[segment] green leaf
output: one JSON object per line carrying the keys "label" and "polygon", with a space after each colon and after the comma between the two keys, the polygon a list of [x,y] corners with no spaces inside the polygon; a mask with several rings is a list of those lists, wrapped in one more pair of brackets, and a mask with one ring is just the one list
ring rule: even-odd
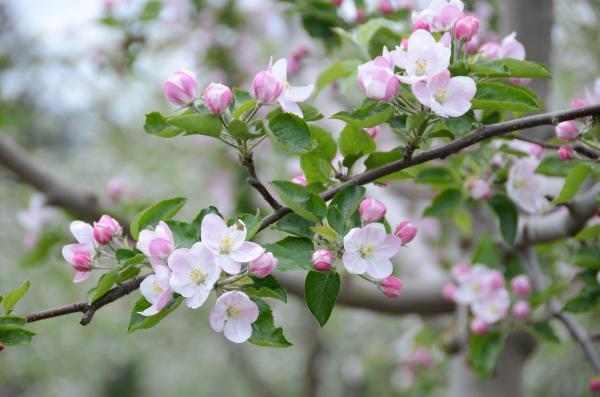
{"label": "green leaf", "polygon": [[351,218],[350,219],[344,216],[340,210],[334,205],[330,205],[328,209],[327,222],[337,233],[341,235],[345,235],[350,228],[349,222]]}
{"label": "green leaf", "polygon": [[[344,165],[349,167],[357,160],[361,157],[372,152],[376,149],[376,144],[370,135],[362,129],[351,124],[347,124],[345,128],[342,131],[339,138],[339,147],[342,154],[346,159],[344,161]],[[353,159],[349,164],[347,159],[351,157]]]}
{"label": "green leaf", "polygon": [[7,325],[22,326],[26,325],[27,321],[28,320],[24,317],[16,316],[12,316],[6,315],[8,316],[0,316],[0,326],[3,325]]}
{"label": "green leaf", "polygon": [[117,261],[120,268],[122,268],[144,262],[146,259],[145,255],[137,251],[125,249],[117,249],[115,253],[115,257]]}
{"label": "green leaf", "polygon": [[479,241],[474,251],[472,259],[473,264],[477,263],[486,265],[493,268],[499,268],[502,263],[502,253],[500,249],[493,239],[490,235],[486,233],[480,236]]}
{"label": "green leaf", "polygon": [[460,117],[452,117],[444,119],[443,122],[450,132],[454,135],[462,136],[470,133],[473,129],[473,123],[476,123],[476,120],[472,112],[468,112]]}
{"label": "green leaf", "polygon": [[7,315],[11,313],[16,305],[20,300],[25,295],[28,290],[30,286],[30,281],[26,280],[21,286],[5,295],[2,301],[2,304]]}
{"label": "green leaf", "polygon": [[213,115],[209,113],[195,113],[188,113],[170,117],[166,120],[168,124],[183,129],[187,135],[195,134],[215,137],[219,137],[222,127],[221,121],[218,116]]}
{"label": "green leaf", "polygon": [[301,155],[300,160],[301,166],[307,179],[310,183],[319,182],[328,184],[334,172],[331,163],[337,152],[337,145],[330,132],[319,126],[313,124],[309,127],[313,138],[317,143],[317,147],[311,152],[307,154]]}
{"label": "green leaf", "polygon": [[577,313],[582,313],[590,311],[595,310],[600,307],[600,285],[596,282],[597,283],[589,284],[585,285],[578,295],[566,302],[563,310],[570,312]]}
{"label": "green leaf", "polygon": [[591,170],[587,164],[583,163],[579,163],[573,168],[569,171],[566,177],[565,182],[559,195],[550,203],[554,205],[559,205],[565,203],[575,196],[584,181],[589,174]]}
{"label": "green leaf", "polygon": [[560,340],[549,322],[548,321],[536,323],[530,325],[530,328],[535,335],[546,341],[554,343],[560,343]]}
{"label": "green leaf", "polygon": [[578,163],[575,161],[561,161],[557,155],[549,155],[542,160],[538,166],[535,172],[541,174],[549,176],[554,176],[563,177],[567,175],[569,171],[575,167]]}
{"label": "green leaf", "polygon": [[252,276],[250,277],[254,284],[247,285],[242,288],[250,297],[260,298],[265,297],[277,299],[283,302],[287,302],[287,292],[285,288],[281,286],[274,276],[270,275],[263,278]]}
{"label": "green leaf", "polygon": [[[397,148],[387,152],[374,152],[370,154],[367,158],[364,163],[368,170],[379,167],[386,164],[397,161],[403,158],[404,154],[404,148]],[[401,170],[379,178],[375,181],[380,182],[384,182],[392,180],[415,178],[412,174],[406,171]]]}
{"label": "green leaf", "polygon": [[316,87],[316,95],[325,87],[329,85],[342,78],[348,77],[352,75],[355,71],[358,66],[361,62],[360,60],[349,60],[337,63],[331,66],[319,74],[317,78]]}
{"label": "green leaf", "polygon": [[207,214],[212,213],[217,215],[223,218],[223,217],[217,208],[213,206],[209,206],[208,208],[204,208],[199,212],[191,223],[193,226],[199,230],[203,219]]}
{"label": "green leaf", "polygon": [[305,102],[300,102],[299,106],[303,114],[303,120],[307,122],[317,121],[323,119],[324,117],[317,108]]}
{"label": "green leaf", "polygon": [[325,225],[321,225],[323,226],[317,226],[313,227],[313,231],[317,234],[319,235],[326,240],[333,242],[337,241],[339,240],[339,236],[337,232],[332,227]]}
{"label": "green leaf", "polygon": [[312,228],[316,224],[307,220],[296,214],[291,213],[287,215],[277,222],[272,228],[278,230],[282,231],[301,237],[306,237],[312,240],[313,234]]}
{"label": "green leaf", "polygon": [[326,323],[330,316],[340,291],[340,277],[338,273],[332,271],[322,272],[310,271],[307,275],[305,283],[305,298],[308,308],[322,327]]}
{"label": "green leaf", "polygon": [[259,315],[256,321],[252,325],[252,334],[248,342],[259,346],[274,347],[288,347],[292,345],[285,337],[281,327],[275,327],[271,307],[260,299],[253,299],[259,309]]}
{"label": "green leaf", "polygon": [[424,112],[421,112],[409,115],[406,120],[406,129],[409,131],[417,131],[419,128],[423,123],[427,117],[428,116],[427,112],[422,111]]}
{"label": "green leaf", "polygon": [[312,222],[317,222],[327,215],[326,205],[323,199],[319,196],[309,191],[306,187],[287,181],[273,181],[272,183],[275,187],[279,196],[295,213]]}
{"label": "green leaf", "polygon": [[198,228],[191,224],[184,222],[172,220],[165,221],[169,227],[173,235],[174,240],[176,248],[191,248],[192,245],[199,241],[199,234],[200,232]]}
{"label": "green leaf", "polygon": [[231,136],[236,139],[245,140],[257,137],[257,135],[250,133],[248,125],[243,121],[238,119],[234,119],[229,122],[228,126],[228,130]]}
{"label": "green leaf", "polygon": [[97,286],[88,291],[88,302],[92,303],[103,296],[105,294],[116,284],[118,284],[137,276],[140,272],[139,268],[130,266],[125,268],[114,268],[110,271],[102,275],[99,280]]}
{"label": "green leaf", "polygon": [[418,172],[415,179],[416,183],[428,184],[436,186],[443,185],[458,185],[458,180],[455,174],[451,172],[449,168],[443,167],[428,167],[430,168],[425,168]]}
{"label": "green leaf", "polygon": [[434,198],[433,201],[429,207],[425,209],[423,216],[426,217],[435,217],[441,219],[443,219],[451,215],[454,209],[461,203],[462,199],[462,194],[460,190],[455,188],[451,188],[443,191]]}
{"label": "green leaf", "polygon": [[128,329],[128,334],[138,330],[151,328],[155,326],[169,314],[175,310],[183,301],[183,297],[178,295],[173,297],[165,307],[158,313],[152,316],[143,316],[139,313],[152,305],[142,296],[135,304],[131,313]]}
{"label": "green leaf", "polygon": [[241,90],[237,88],[233,88],[234,102],[234,109],[232,112],[232,117],[235,119],[239,119],[244,113],[248,111],[254,107],[257,101],[247,91]]}
{"label": "green leaf", "polygon": [[489,379],[495,366],[496,360],[504,345],[505,336],[499,332],[490,332],[484,335],[471,335],[469,343],[469,361],[474,370],[479,376],[482,379]]}
{"label": "green leaf", "polygon": [[286,113],[282,113],[273,117],[269,122],[269,129],[267,132],[276,144],[283,150],[292,154],[304,154],[312,151],[316,147],[317,143],[312,137],[308,126],[304,120],[292,114]]}
{"label": "green leaf", "polygon": [[508,244],[512,245],[516,236],[518,223],[518,212],[513,202],[504,194],[496,194],[487,200],[488,203],[496,215],[499,222],[500,230],[503,237]]}
{"label": "green leaf", "polygon": [[314,247],[313,243],[310,239],[298,237],[287,237],[275,243],[265,244],[264,249],[272,253],[279,261],[277,269],[279,271],[285,271],[297,269],[302,269],[309,270],[313,269],[311,258],[314,251]]}
{"label": "green leaf", "polygon": [[165,138],[169,138],[177,136],[183,133],[184,130],[173,125],[168,124],[168,119],[158,112],[153,112],[146,114],[144,129],[147,133],[161,137]]}
{"label": "green leaf", "polygon": [[573,264],[579,267],[589,269],[600,270],[600,246],[583,246],[575,253],[571,260],[572,260]]}
{"label": "green leaf", "polygon": [[312,137],[317,141],[317,147],[308,155],[314,155],[324,159],[330,163],[335,157],[337,153],[337,145],[335,140],[330,132],[324,128],[320,126],[312,123],[309,127]]}
{"label": "green leaf", "polygon": [[356,37],[359,44],[363,47],[367,45],[376,34],[378,30],[383,27],[396,28],[393,22],[387,19],[383,18],[374,18],[363,24],[359,27],[356,33]]}
{"label": "green leaf", "polygon": [[597,238],[600,234],[600,224],[596,224],[596,225],[591,226],[579,232],[575,237],[576,239],[581,241],[589,239]]}
{"label": "green leaf", "polygon": [[140,231],[148,227],[155,227],[161,220],[165,221],[173,217],[182,208],[186,201],[186,199],[181,197],[174,198],[161,201],[156,204],[145,209],[136,216],[131,223],[130,231],[133,238],[137,241]]}
{"label": "green leaf", "polygon": [[36,333],[25,329],[15,325],[0,325],[0,342],[6,345],[21,345],[30,343],[32,338]]}
{"label": "green leaf", "polygon": [[144,6],[144,7],[139,15],[139,20],[147,22],[155,19],[159,16],[163,5],[161,1],[155,0],[148,0]]}
{"label": "green leaf", "polygon": [[358,128],[367,128],[374,127],[386,122],[393,115],[393,107],[389,104],[382,102],[371,102],[351,112],[344,111],[334,114],[331,118],[344,121]]}
{"label": "green leaf", "polygon": [[477,91],[472,102],[472,109],[479,109],[502,110],[526,112],[543,110],[540,101],[531,91],[523,87],[516,86],[501,82],[477,82]]}
{"label": "green leaf", "polygon": [[483,61],[480,61],[470,65],[470,69],[474,74],[483,75],[490,78],[501,77],[535,78],[552,79],[552,74],[549,68],[542,64],[537,62],[505,58],[492,61],[487,60]]}

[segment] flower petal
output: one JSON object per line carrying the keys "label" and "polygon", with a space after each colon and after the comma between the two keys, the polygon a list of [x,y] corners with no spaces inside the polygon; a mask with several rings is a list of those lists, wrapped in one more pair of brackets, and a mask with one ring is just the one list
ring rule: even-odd
{"label": "flower petal", "polygon": [[283,82],[287,82],[287,59],[285,58],[279,58],[272,66],[271,72],[279,79]]}
{"label": "flower petal", "polygon": [[367,262],[356,252],[350,252],[346,251],[342,257],[342,261],[345,267],[349,273],[354,274],[361,274],[365,272],[367,266]]}
{"label": "flower petal", "polygon": [[224,271],[229,274],[234,275],[239,273],[241,269],[241,263],[235,261],[228,256],[222,255],[218,255],[216,258],[216,263],[218,267]]}
{"label": "flower petal", "polygon": [[297,116],[303,118],[303,114],[300,107],[299,106],[296,102],[290,101],[284,98],[285,97],[280,97],[279,99],[279,103],[283,112],[295,114]]}
{"label": "flower petal", "polygon": [[380,243],[376,248],[374,254],[376,257],[381,259],[386,258],[390,258],[395,255],[396,255],[399,250],[401,246],[401,239],[394,235],[387,235],[382,243]]}
{"label": "flower petal", "polygon": [[250,323],[243,319],[239,317],[227,320],[224,327],[224,336],[232,342],[237,343],[242,343],[249,339],[252,333],[252,328]]}
{"label": "flower petal", "polygon": [[371,276],[377,279],[382,279],[391,275],[393,271],[393,265],[389,259],[384,259],[372,257],[367,260],[366,273]]}
{"label": "flower petal", "polygon": [[249,262],[258,258],[264,252],[264,248],[259,245],[255,243],[246,241],[237,249],[231,252],[230,257],[235,261],[244,263]]}
{"label": "flower petal", "polygon": [[210,250],[216,253],[219,251],[223,237],[229,232],[226,223],[217,214],[209,213],[203,219],[201,225],[201,240]]}
{"label": "flower petal", "polygon": [[194,309],[196,309],[200,307],[207,299],[210,293],[210,290],[202,288],[198,288],[193,296],[186,298],[186,304],[189,308]]}
{"label": "flower petal", "polygon": [[94,247],[95,241],[93,234],[93,228],[90,224],[77,220],[70,223],[70,230],[73,235],[78,242],[84,244],[88,244]]}
{"label": "flower petal", "polygon": [[75,283],[79,283],[86,280],[86,279],[90,277],[91,273],[91,272],[87,271],[89,272],[76,272],[74,276],[73,281]]}
{"label": "flower petal", "polygon": [[312,93],[315,85],[311,84],[307,86],[293,87],[286,89],[284,95],[286,100],[294,102],[302,102],[308,99]]}

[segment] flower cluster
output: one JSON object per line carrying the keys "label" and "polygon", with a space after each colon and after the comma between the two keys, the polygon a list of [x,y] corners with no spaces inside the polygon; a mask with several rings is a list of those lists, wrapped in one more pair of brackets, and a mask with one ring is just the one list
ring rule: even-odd
{"label": "flower cluster", "polygon": [[[473,315],[471,322],[471,330],[476,334],[485,334],[491,325],[500,321],[508,315],[511,304],[511,298],[505,282],[504,273],[481,264],[470,266],[461,263],[452,269],[453,282],[446,285],[442,292],[444,297],[460,305],[468,305]],[[511,280],[512,291],[518,299],[512,306],[512,316],[517,319],[525,319],[531,314],[531,306],[528,301],[523,299],[528,297],[533,289],[531,283],[526,275],[520,275]]]}

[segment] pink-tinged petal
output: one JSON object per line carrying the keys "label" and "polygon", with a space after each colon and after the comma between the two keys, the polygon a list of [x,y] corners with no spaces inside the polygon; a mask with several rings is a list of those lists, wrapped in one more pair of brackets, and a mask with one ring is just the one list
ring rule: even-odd
{"label": "pink-tinged petal", "polygon": [[94,247],[95,241],[93,234],[93,228],[90,224],[77,220],[70,223],[70,230],[73,235],[78,242],[84,244],[88,244]]}
{"label": "pink-tinged petal", "polygon": [[393,265],[389,259],[384,259],[372,257],[367,260],[366,273],[371,276],[377,279],[382,279],[391,275],[393,271]]}
{"label": "pink-tinged petal", "polygon": [[258,307],[254,301],[250,300],[247,296],[239,302],[238,307],[241,310],[239,315],[237,318],[241,320],[245,321],[251,324],[256,321],[259,315],[259,311]]}
{"label": "pink-tinged petal", "polygon": [[91,274],[91,272],[76,272],[74,276],[73,281],[75,283],[79,283],[89,278]]}
{"label": "pink-tinged petal", "polygon": [[288,81],[287,80],[287,60],[286,58],[282,58],[278,60],[272,65],[272,67],[271,72],[279,79],[284,82]]}
{"label": "pink-tinged petal", "polygon": [[184,273],[188,273],[192,270],[194,263],[193,257],[190,253],[190,249],[184,248],[179,248],[172,252],[168,259],[168,265],[171,270],[179,274]]}
{"label": "pink-tinged petal", "polygon": [[396,255],[400,248],[402,244],[400,238],[394,235],[387,235],[382,243],[377,246],[374,253],[375,257],[380,258],[390,258],[395,255]]}
{"label": "pink-tinged petal", "polygon": [[160,285],[160,283],[155,275],[150,275],[143,280],[140,285],[140,292],[149,303],[154,304],[159,301],[160,297],[165,293],[165,289]]}
{"label": "pink-tinged petal", "polygon": [[411,75],[409,76],[397,75],[399,76],[396,76],[400,82],[407,84],[413,84],[419,82],[424,81],[428,78],[427,77],[426,75],[420,76]]}
{"label": "pink-tinged petal", "polygon": [[160,238],[155,238],[149,243],[148,250],[151,257],[162,259],[168,257],[174,248],[171,242],[167,240]]}
{"label": "pink-tinged petal", "polygon": [[159,266],[154,269],[157,279],[161,285],[169,287],[168,286],[168,280],[170,276],[171,272],[171,270],[165,265],[161,265],[163,266]]}
{"label": "pink-tinged petal", "polygon": [[512,32],[511,34],[507,36],[503,39],[500,47],[499,56],[501,58],[510,58],[520,60],[524,60],[526,56],[525,49],[522,43],[516,40],[516,32]]}
{"label": "pink-tinged petal", "polygon": [[440,90],[445,88],[449,84],[450,78],[450,73],[447,69],[433,75],[427,83],[427,88],[429,92],[434,93]]}
{"label": "pink-tinged petal", "polygon": [[257,244],[252,242],[244,242],[239,248],[235,250],[230,253],[230,257],[235,261],[244,263],[252,261],[258,258],[264,252],[264,248]]}
{"label": "pink-tinged petal", "polygon": [[232,242],[232,249],[234,250],[241,246],[246,239],[247,233],[247,228],[242,220],[237,220],[233,225],[228,228],[227,234]]}
{"label": "pink-tinged petal", "polygon": [[167,268],[168,271],[167,265],[164,260],[159,259],[155,258],[149,258],[150,265],[151,265],[153,270],[155,274],[160,272],[161,270],[161,268]]}
{"label": "pink-tinged petal", "polygon": [[209,212],[203,219],[201,225],[201,238],[203,243],[214,252],[218,252],[223,238],[228,232],[227,224],[217,215]]}
{"label": "pink-tinged petal", "polygon": [[161,221],[160,221],[158,225],[156,226],[155,231],[155,237],[163,238],[164,239],[171,242],[175,242],[171,231],[169,227],[165,222]]}
{"label": "pink-tinged petal", "polygon": [[448,115],[445,107],[438,102],[434,100],[430,101],[430,106],[433,112],[437,114],[442,117],[448,117]]}
{"label": "pink-tinged petal", "polygon": [[279,97],[279,103],[283,112],[286,113],[290,113],[294,114],[299,117],[303,118],[303,114],[301,109],[297,103],[292,101],[287,100],[283,97]]}
{"label": "pink-tinged petal", "polygon": [[225,302],[223,302],[222,297],[226,295],[227,293],[219,297],[210,313],[209,317],[209,321],[212,329],[216,332],[222,332],[224,328],[227,317],[227,306]]}
{"label": "pink-tinged petal", "polygon": [[237,343],[242,343],[249,339],[252,333],[252,327],[250,323],[239,317],[237,318],[233,318],[226,321],[223,332],[225,337],[232,342]]}
{"label": "pink-tinged petal", "polygon": [[476,93],[476,85],[473,79],[469,77],[464,76],[455,77],[450,79],[446,88],[449,93],[448,100],[453,99],[459,98],[465,101],[471,101]]}
{"label": "pink-tinged petal", "polygon": [[239,273],[241,269],[241,263],[235,261],[229,257],[222,255],[218,255],[216,258],[216,263],[218,267],[224,271],[229,274],[234,275]]}
{"label": "pink-tinged petal", "polygon": [[161,311],[168,303],[172,297],[172,292],[170,288],[164,292],[156,303],[155,306],[158,311]]}
{"label": "pink-tinged petal", "polygon": [[149,258],[150,256],[149,249],[149,245],[150,243],[154,237],[154,232],[149,230],[142,230],[139,234],[138,241],[136,244],[136,248]]}
{"label": "pink-tinged petal", "polygon": [[311,95],[314,89],[314,84],[307,85],[309,86],[291,87],[283,92],[286,100],[296,102],[302,102],[308,99]]}
{"label": "pink-tinged petal", "polygon": [[210,293],[210,290],[208,290],[200,288],[201,289],[197,289],[197,290],[193,296],[186,298],[186,306],[192,309],[196,309],[203,305],[203,304],[207,299]]}
{"label": "pink-tinged petal", "polygon": [[139,314],[146,317],[156,315],[159,311],[154,304],[143,311],[137,313]]}
{"label": "pink-tinged petal", "polygon": [[427,83],[423,81],[416,83],[412,85],[412,91],[418,101],[425,106],[430,106],[430,94],[428,89],[427,88]]}
{"label": "pink-tinged petal", "polygon": [[362,228],[361,235],[361,244],[369,244],[378,245],[384,241],[387,234],[384,225],[380,223],[371,223]]}
{"label": "pink-tinged petal", "polygon": [[415,31],[410,35],[409,40],[409,50],[428,47],[434,45],[436,42],[435,38],[431,34],[431,33],[423,29],[420,29]]}
{"label": "pink-tinged petal", "polygon": [[349,250],[354,251],[360,248],[360,243],[356,237],[357,233],[362,229],[358,228],[352,228],[346,235],[343,239],[344,247],[347,252]]}
{"label": "pink-tinged petal", "polygon": [[367,267],[367,262],[356,252],[345,252],[342,258],[342,262],[349,273],[354,274],[360,274],[364,273]]}

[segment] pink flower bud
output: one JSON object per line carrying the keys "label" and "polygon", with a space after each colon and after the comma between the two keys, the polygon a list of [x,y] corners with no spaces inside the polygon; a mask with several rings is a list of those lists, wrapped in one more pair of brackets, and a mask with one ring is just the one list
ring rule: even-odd
{"label": "pink flower bud", "polygon": [[389,276],[380,281],[379,286],[384,295],[390,298],[394,298],[398,297],[403,287],[403,284],[401,280],[393,276]]}
{"label": "pink flower bud", "polygon": [[415,31],[421,29],[428,31],[432,30],[429,24],[425,19],[421,17],[418,17],[413,19],[413,31]]}
{"label": "pink flower bud", "polygon": [[316,270],[321,271],[326,271],[330,269],[332,264],[334,260],[334,256],[332,252],[326,249],[319,249],[313,253],[311,259],[312,263]]}
{"label": "pink flower bud", "polygon": [[476,53],[478,49],[481,44],[481,38],[479,34],[475,34],[466,44],[465,49],[467,53],[472,54]]}
{"label": "pink flower bud", "polygon": [[469,186],[469,192],[471,197],[475,200],[482,200],[480,201],[486,200],[491,197],[492,193],[491,187],[488,182],[482,179],[475,179]]}
{"label": "pink flower bud", "polygon": [[415,237],[418,231],[417,227],[413,225],[410,221],[407,220],[402,222],[396,227],[395,231],[395,235],[400,238],[402,244],[405,245],[411,242]]}
{"label": "pink flower bud", "polygon": [[296,184],[305,186],[308,185],[308,182],[305,176],[303,175],[299,175],[292,178],[291,182],[295,183]]}
{"label": "pink flower bud", "polygon": [[100,244],[107,244],[111,241],[113,237],[122,235],[122,228],[120,224],[113,218],[108,215],[102,215],[98,222],[94,222],[93,229],[93,235],[95,240]]}
{"label": "pink flower bud", "polygon": [[493,42],[487,42],[489,43],[484,43],[479,49],[480,53],[487,58],[494,60],[498,58],[499,57],[500,49],[501,47],[499,43]]}
{"label": "pink flower bud", "polygon": [[543,155],[544,150],[542,146],[538,144],[530,144],[528,150],[530,154],[534,156],[539,158],[540,157]]}
{"label": "pink flower bud", "polygon": [[464,264],[458,264],[453,267],[451,271],[452,275],[454,279],[460,282],[466,280],[470,274],[471,273],[471,269],[469,265],[462,263]]}
{"label": "pink flower bud", "polygon": [[456,292],[456,285],[453,283],[448,283],[446,284],[445,284],[442,290],[442,297],[445,299],[449,301],[454,301],[454,299]]}
{"label": "pink flower bud", "polygon": [[590,381],[590,385],[589,388],[592,393],[600,393],[600,376],[596,376]]}
{"label": "pink flower bud", "polygon": [[341,5],[343,2],[343,0],[331,0],[333,5],[335,5],[337,7],[341,6]]}
{"label": "pink flower bud", "polygon": [[230,88],[222,84],[210,83],[205,90],[204,95],[204,102],[206,106],[213,115],[218,115],[222,113],[229,105],[233,101],[233,96],[232,92]]}
{"label": "pink flower bud", "polygon": [[5,346],[4,344],[0,342],[0,351],[4,350]]}
{"label": "pink flower bud", "polygon": [[249,270],[251,274],[256,276],[260,278],[263,278],[272,273],[278,264],[278,260],[274,257],[272,253],[268,252],[263,252],[256,260],[250,262],[249,266]]}
{"label": "pink flower bud", "polygon": [[379,5],[379,9],[381,13],[385,15],[393,13],[394,9],[393,5],[391,0],[381,0]]}
{"label": "pink flower bud", "polygon": [[512,279],[511,284],[512,289],[515,294],[520,297],[525,297],[529,296],[532,291],[532,285],[530,279],[525,275],[519,275]]}
{"label": "pink flower bud", "polygon": [[386,208],[384,204],[380,201],[371,198],[367,198],[362,201],[359,206],[359,211],[361,218],[364,222],[369,223],[377,221],[384,217],[386,213]]}
{"label": "pink flower bud", "polygon": [[271,72],[271,65],[270,63],[268,69],[260,72],[254,77],[253,84],[253,92],[256,99],[266,104],[272,103],[280,97],[284,88],[284,82]]}
{"label": "pink flower bud", "polygon": [[512,309],[512,316],[518,319],[525,319],[530,316],[531,310],[531,306],[529,302],[522,300],[520,300],[515,303]]}
{"label": "pink flower bud", "polygon": [[373,139],[377,138],[378,135],[380,131],[380,126],[374,126],[376,127],[368,128],[363,128],[363,130],[369,134]]}
{"label": "pink flower bud", "polygon": [[468,41],[479,31],[480,21],[474,16],[469,15],[459,19],[455,22],[454,29],[454,35],[457,40]]}
{"label": "pink flower bud", "polygon": [[558,124],[555,128],[557,138],[566,141],[572,141],[578,138],[580,134],[578,129],[577,124],[574,120],[567,120],[569,121],[564,121]]}
{"label": "pink flower bud", "polygon": [[573,159],[574,155],[573,153],[573,149],[569,146],[565,145],[562,146],[561,145],[557,152],[560,160],[563,161],[567,161]]}
{"label": "pink flower bud", "polygon": [[402,49],[406,51],[408,48],[409,40],[407,39],[403,39],[400,44],[402,48]]}
{"label": "pink flower bud", "polygon": [[571,108],[575,108],[582,107],[587,105],[589,104],[585,101],[580,99],[576,99],[572,101],[571,102],[569,107]]}
{"label": "pink flower bud", "polygon": [[399,82],[393,71],[393,64],[382,55],[373,60],[358,66],[358,76],[357,80],[359,85],[363,88],[367,97],[374,100],[383,101],[391,101],[396,95],[399,88]]}
{"label": "pink flower bud", "polygon": [[188,71],[180,70],[171,76],[163,85],[163,90],[166,97],[171,103],[182,106],[188,105],[191,102],[197,97],[198,93],[196,77],[194,73]]}
{"label": "pink flower bud", "polygon": [[356,22],[358,22],[359,23],[364,21],[366,15],[364,9],[361,8],[357,10],[356,15]]}
{"label": "pink flower bud", "polygon": [[481,319],[477,317],[473,318],[470,324],[470,328],[473,333],[477,335],[483,335],[487,333],[488,331],[488,323]]}
{"label": "pink flower bud", "polygon": [[484,281],[485,285],[489,290],[494,291],[498,290],[504,287],[505,283],[505,279],[503,274],[499,271],[495,270],[490,270],[486,275]]}
{"label": "pink flower bud", "polygon": [[81,272],[88,272],[92,270],[92,268],[90,264],[91,260],[88,255],[86,258],[86,254],[80,253],[76,254],[75,253],[73,260],[74,262],[72,266],[76,271]]}

